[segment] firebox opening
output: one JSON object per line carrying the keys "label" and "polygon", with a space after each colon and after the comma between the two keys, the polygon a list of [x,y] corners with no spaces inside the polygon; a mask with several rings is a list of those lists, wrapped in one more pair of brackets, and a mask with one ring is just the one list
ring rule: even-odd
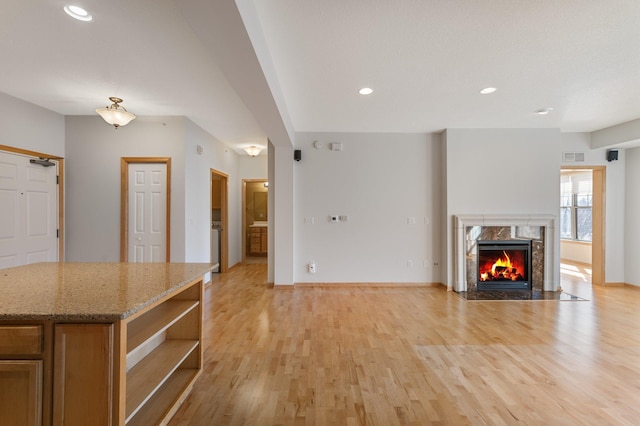
{"label": "firebox opening", "polygon": [[478,275],[477,290],[531,290],[531,240],[482,240],[478,242]]}

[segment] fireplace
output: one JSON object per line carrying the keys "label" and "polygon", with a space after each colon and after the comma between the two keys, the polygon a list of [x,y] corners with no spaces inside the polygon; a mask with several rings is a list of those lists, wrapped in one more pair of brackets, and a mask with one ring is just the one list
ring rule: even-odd
{"label": "fireplace", "polygon": [[460,292],[472,292],[478,290],[478,241],[531,241],[530,260],[528,265],[530,278],[529,282],[531,291],[557,291],[560,287],[559,258],[556,254],[558,244],[556,228],[556,216],[544,214],[466,214],[454,216],[453,254],[452,279],[448,284],[449,289]]}
{"label": "fireplace", "polygon": [[478,268],[477,279],[477,290],[532,290],[531,267],[532,240],[477,240],[477,264]]}

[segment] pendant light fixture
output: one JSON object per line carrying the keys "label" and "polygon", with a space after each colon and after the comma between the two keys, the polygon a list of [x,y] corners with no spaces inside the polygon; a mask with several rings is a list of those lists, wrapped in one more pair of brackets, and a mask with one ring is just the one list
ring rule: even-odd
{"label": "pendant light fixture", "polygon": [[123,107],[118,105],[124,101],[120,98],[114,97],[110,97],[111,102],[113,102],[112,105],[102,108],[96,109],[96,112],[108,123],[112,125],[117,129],[119,126],[123,126],[127,124],[131,121],[137,117],[134,114],[129,112]]}
{"label": "pendant light fixture", "polygon": [[259,155],[262,150],[262,148],[257,146],[248,146],[250,147],[245,147],[244,150],[249,156],[254,157],[258,155]]}

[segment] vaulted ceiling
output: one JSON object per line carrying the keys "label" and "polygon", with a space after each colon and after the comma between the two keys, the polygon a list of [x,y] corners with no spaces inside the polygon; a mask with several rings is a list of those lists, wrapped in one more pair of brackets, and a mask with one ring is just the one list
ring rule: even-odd
{"label": "vaulted ceiling", "polygon": [[[395,132],[436,132],[448,128],[559,128],[564,131],[592,131],[640,117],[640,1],[540,0],[530,2],[507,0],[370,0],[366,1],[234,0],[68,0],[87,9],[94,16],[93,22],[74,21],[63,12],[64,0],[3,0],[0,4],[0,91],[65,115],[93,115],[96,108],[107,105],[109,95],[124,98],[124,106],[139,115],[184,115],[231,147],[266,142],[267,137],[284,142],[296,131]],[[374,93],[364,96],[357,93],[361,87],[372,87]],[[496,87],[496,92],[484,96],[479,93],[484,87]],[[552,108],[546,116],[535,113],[543,108]]]}

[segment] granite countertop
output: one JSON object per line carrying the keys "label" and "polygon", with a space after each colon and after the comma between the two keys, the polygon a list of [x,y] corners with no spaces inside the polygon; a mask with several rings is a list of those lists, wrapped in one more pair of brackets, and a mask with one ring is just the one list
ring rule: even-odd
{"label": "granite countertop", "polygon": [[106,320],[111,321],[125,318],[209,272],[215,265],[203,263],[38,263],[0,270],[0,320],[40,320],[44,319],[97,321]]}

